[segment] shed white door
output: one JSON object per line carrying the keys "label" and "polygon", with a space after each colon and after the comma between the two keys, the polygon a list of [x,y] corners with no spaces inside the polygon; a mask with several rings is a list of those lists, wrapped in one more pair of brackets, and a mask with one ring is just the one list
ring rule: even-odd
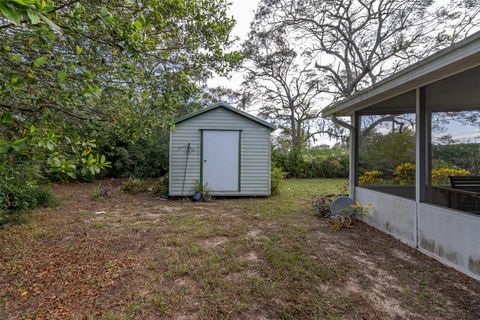
{"label": "shed white door", "polygon": [[211,131],[205,130],[203,133],[203,183],[206,184],[210,191],[238,191],[239,173],[239,131]]}

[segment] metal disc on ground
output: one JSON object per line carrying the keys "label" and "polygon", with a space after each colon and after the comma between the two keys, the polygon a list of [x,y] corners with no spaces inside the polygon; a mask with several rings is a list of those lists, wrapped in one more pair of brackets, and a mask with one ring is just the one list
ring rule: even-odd
{"label": "metal disc on ground", "polygon": [[330,208],[331,214],[332,216],[336,216],[340,214],[342,210],[349,208],[354,204],[354,202],[351,198],[344,196],[335,199],[331,204]]}

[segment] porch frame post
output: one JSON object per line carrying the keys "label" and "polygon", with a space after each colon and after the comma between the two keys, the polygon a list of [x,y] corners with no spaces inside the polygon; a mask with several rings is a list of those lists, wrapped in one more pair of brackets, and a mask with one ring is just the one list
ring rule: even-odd
{"label": "porch frame post", "polygon": [[426,189],[426,171],[428,158],[427,155],[427,132],[429,127],[427,123],[427,117],[425,87],[416,88],[416,128],[415,132],[416,140],[416,170],[415,197],[416,201],[415,220],[415,238],[414,240],[417,248],[419,245],[419,229],[418,224],[419,218],[419,206],[421,202],[424,202]]}
{"label": "porch frame post", "polygon": [[357,167],[358,159],[358,141],[359,123],[359,119],[358,115],[355,111],[351,117],[351,122],[353,129],[350,130],[350,149],[349,172],[349,197],[355,201],[355,188],[357,184],[357,180],[358,172],[357,174],[358,166]]}
{"label": "porch frame post", "polygon": [[427,176],[426,171],[428,158],[427,155],[427,131],[429,126],[427,124],[427,116],[425,91],[425,87],[416,88],[416,185],[416,203],[423,202],[425,199],[425,194],[426,180]]}

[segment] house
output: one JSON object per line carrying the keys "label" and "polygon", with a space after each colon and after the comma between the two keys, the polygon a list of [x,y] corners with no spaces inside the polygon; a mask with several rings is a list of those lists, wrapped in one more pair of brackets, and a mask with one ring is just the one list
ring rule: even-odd
{"label": "house", "polygon": [[271,132],[276,128],[266,121],[223,103],[218,103],[182,117],[175,120],[175,128],[170,135],[169,196],[188,196],[193,194],[195,190],[203,187],[208,190],[210,195],[219,196],[270,196],[271,144]]}
{"label": "house", "polygon": [[[370,204],[374,207],[368,216],[362,218],[365,222],[399,239],[425,253],[479,280],[480,278],[480,34],[477,33],[399,72],[352,96],[325,109],[322,115],[350,129],[351,133],[350,168],[350,196],[363,205]],[[347,123],[338,117],[350,117],[351,122]]]}

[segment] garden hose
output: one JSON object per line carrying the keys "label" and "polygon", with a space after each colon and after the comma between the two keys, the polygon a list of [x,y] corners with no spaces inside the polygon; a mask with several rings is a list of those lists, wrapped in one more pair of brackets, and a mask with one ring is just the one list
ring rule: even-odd
{"label": "garden hose", "polygon": [[184,173],[183,181],[182,186],[182,198],[184,195],[184,189],[186,177],[188,162],[190,150],[190,141],[187,146],[187,153],[185,166]]}

